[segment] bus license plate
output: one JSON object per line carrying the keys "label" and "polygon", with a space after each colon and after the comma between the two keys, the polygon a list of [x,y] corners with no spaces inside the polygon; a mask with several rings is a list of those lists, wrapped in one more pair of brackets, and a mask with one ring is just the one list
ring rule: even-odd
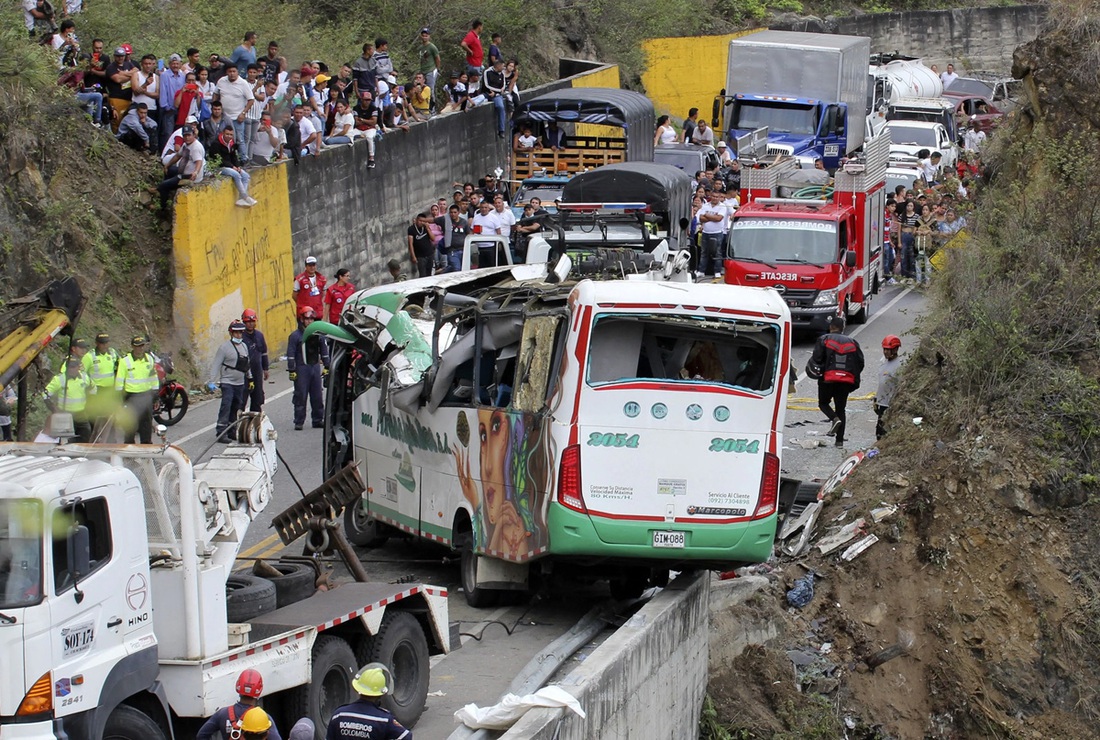
{"label": "bus license plate", "polygon": [[655,531],[653,534],[653,546],[660,548],[685,548],[685,532],[677,531]]}

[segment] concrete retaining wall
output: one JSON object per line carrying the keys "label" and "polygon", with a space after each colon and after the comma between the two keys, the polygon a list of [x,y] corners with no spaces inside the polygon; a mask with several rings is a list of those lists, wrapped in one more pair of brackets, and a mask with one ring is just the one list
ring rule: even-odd
{"label": "concrete retaining wall", "polygon": [[559,740],[639,738],[694,738],[708,679],[709,572],[681,576],[657,595],[558,684],[577,698],[588,716],[582,719],[568,710],[536,710],[529,713],[503,736],[501,740]]}
{"label": "concrete retaining wall", "polygon": [[778,29],[812,31],[871,37],[873,52],[896,51],[923,58],[926,64],[937,64],[941,72],[950,61],[961,74],[967,70],[991,71],[1009,74],[1014,49],[1019,45],[1032,40],[1037,36],[1046,8],[1038,5],[1024,5],[946,10],[908,11],[889,13],[877,13],[831,18],[821,22],[813,19],[772,26]]}

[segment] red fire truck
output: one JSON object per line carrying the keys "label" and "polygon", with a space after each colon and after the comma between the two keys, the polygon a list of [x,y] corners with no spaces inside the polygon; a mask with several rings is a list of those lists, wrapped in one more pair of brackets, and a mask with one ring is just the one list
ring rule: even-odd
{"label": "red fire truck", "polygon": [[869,315],[871,300],[884,281],[882,264],[885,204],[885,176],[889,158],[889,136],[883,133],[866,144],[862,157],[849,160],[836,171],[833,191],[826,199],[811,199],[828,192],[824,186],[816,188],[800,177],[795,159],[785,158],[742,170],[741,208],[734,214],[727,244],[724,275],[727,284],[772,288],[781,293],[791,310],[793,325],[821,332],[827,331],[829,318],[840,310],[852,323],[863,323]]}

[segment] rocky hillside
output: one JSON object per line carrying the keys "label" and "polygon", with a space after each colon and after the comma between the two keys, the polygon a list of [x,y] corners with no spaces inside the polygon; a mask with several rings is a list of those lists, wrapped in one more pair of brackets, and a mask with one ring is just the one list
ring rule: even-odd
{"label": "rocky hillside", "polygon": [[[787,629],[770,647],[747,652],[733,671],[711,683],[716,715],[724,721],[726,737],[1081,738],[1100,737],[1100,547],[1097,455],[1100,451],[1100,206],[1092,195],[1100,158],[1097,36],[1100,30],[1093,4],[1086,8],[1059,6],[1055,26],[1015,52],[1015,74],[1024,78],[1028,101],[1011,125],[995,136],[990,180],[969,241],[938,281],[933,309],[919,327],[919,349],[903,371],[900,395],[887,418],[891,429],[877,456],[866,461],[825,504],[821,529],[862,516],[881,541],[850,563],[815,549],[798,563],[782,563],[772,585],[748,607],[769,610]],[[783,593],[810,568],[819,574],[815,599],[802,610],[788,609]],[[899,507],[897,513],[875,524],[869,512],[883,503]]]}

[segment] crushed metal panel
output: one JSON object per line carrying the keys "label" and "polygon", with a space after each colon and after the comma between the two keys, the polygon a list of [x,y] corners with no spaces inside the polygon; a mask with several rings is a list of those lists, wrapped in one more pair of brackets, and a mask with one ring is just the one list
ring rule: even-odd
{"label": "crushed metal panel", "polygon": [[813,502],[806,507],[800,516],[795,519],[785,521],[779,539],[785,541],[801,530],[800,536],[792,542],[785,542],[781,549],[789,555],[796,557],[804,552],[808,547],[809,540],[814,533],[816,522],[823,508],[822,502]]}

